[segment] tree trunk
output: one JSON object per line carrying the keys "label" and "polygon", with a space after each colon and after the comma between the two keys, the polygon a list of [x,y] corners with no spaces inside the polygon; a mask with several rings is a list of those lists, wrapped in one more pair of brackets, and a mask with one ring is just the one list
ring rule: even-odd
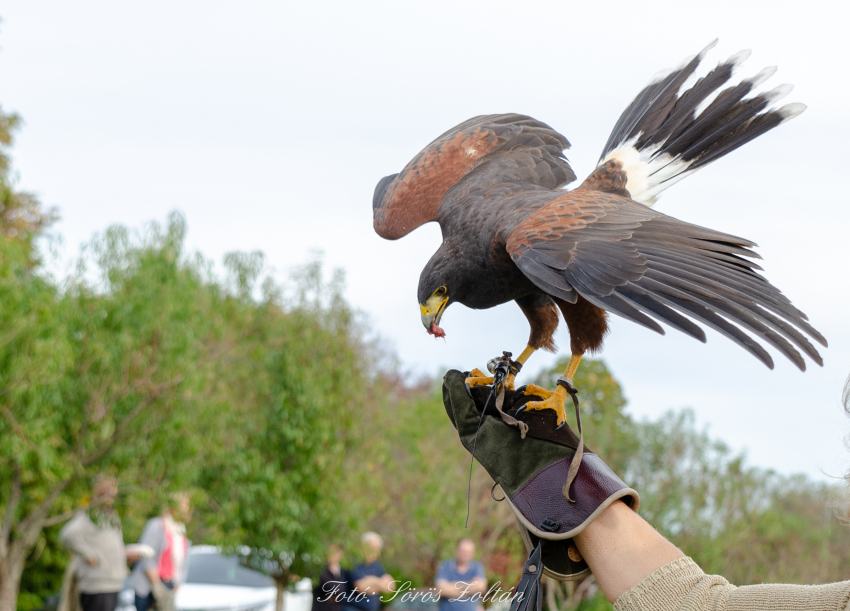
{"label": "tree trunk", "polygon": [[556,599],[556,590],[559,586],[557,581],[546,576],[545,575],[542,579],[545,585],[546,593],[546,603],[549,611],[559,611]]}
{"label": "tree trunk", "polygon": [[10,554],[11,558],[7,558],[0,560],[0,611],[15,611],[18,597],[20,582],[24,566],[25,558],[21,557],[19,559],[17,554]]}
{"label": "tree trunk", "polygon": [[[283,611],[284,603],[284,594],[288,579],[288,574],[285,573],[284,575],[279,577],[275,577],[276,593],[276,611]],[[0,609],[0,611],[4,611],[6,610]]]}

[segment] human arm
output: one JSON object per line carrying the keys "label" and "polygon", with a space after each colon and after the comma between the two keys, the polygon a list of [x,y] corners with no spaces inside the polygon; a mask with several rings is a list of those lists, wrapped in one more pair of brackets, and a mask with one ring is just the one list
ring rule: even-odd
{"label": "human arm", "polygon": [[473,563],[474,572],[471,578],[462,580],[454,578],[449,561],[445,561],[439,566],[435,580],[435,586],[442,596],[446,598],[457,598],[462,596],[467,597],[473,594],[486,592],[487,585],[483,566],[479,563]]}
{"label": "human arm", "polygon": [[96,566],[99,562],[98,556],[95,550],[88,542],[86,535],[94,526],[88,517],[84,512],[78,512],[69,522],[64,525],[59,534],[60,540],[65,547],[82,558],[90,566]]}
{"label": "human arm", "polygon": [[393,591],[391,587],[394,580],[389,574],[385,573],[382,576],[366,575],[354,581],[354,587],[359,591],[368,593],[377,592],[391,593]]}
{"label": "human arm", "polygon": [[575,536],[575,543],[589,566],[601,588],[611,602],[615,601],[625,592],[635,586],[659,568],[685,555],[637,514],[620,501],[615,501],[582,532]]}
{"label": "human arm", "polygon": [[817,586],[807,586],[784,584],[766,584],[736,587],[720,576],[705,574],[698,565],[656,531],[653,527],[620,501],[609,507],[574,540],[608,600],[615,603],[615,611],[651,610],[658,611],[751,611],[758,609],[784,609],[789,610],[830,609],[850,611],[850,581]]}
{"label": "human arm", "polygon": [[486,581],[477,577],[468,582],[450,582],[445,580],[439,579],[435,581],[435,586],[441,596],[448,599],[463,596],[469,596],[476,593],[484,593],[486,590]]}

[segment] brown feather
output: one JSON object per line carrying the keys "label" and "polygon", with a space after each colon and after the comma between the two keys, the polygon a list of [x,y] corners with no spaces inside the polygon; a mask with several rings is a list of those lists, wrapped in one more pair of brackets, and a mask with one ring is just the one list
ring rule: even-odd
{"label": "brown feather", "polygon": [[531,328],[528,343],[532,348],[556,352],[557,347],[554,341],[554,335],[558,327],[560,319],[557,306],[553,300],[546,295],[534,294],[515,300],[527,318]]}
{"label": "brown feather", "polygon": [[623,169],[623,165],[621,161],[613,159],[598,166],[582,183],[579,188],[582,189],[610,193],[631,199],[631,196],[626,187],[628,180],[627,174]]}
{"label": "brown feather", "polygon": [[377,233],[387,239],[398,239],[423,224],[437,219],[437,213],[445,193],[473,168],[477,160],[486,155],[498,145],[496,134],[487,128],[479,127],[469,131],[462,131],[437,140],[411,161],[389,186],[380,207],[375,209],[373,225]]}
{"label": "brown feather", "polygon": [[606,311],[592,304],[579,295],[575,305],[561,300],[555,300],[562,313],[570,333],[570,341],[571,353],[575,355],[581,355],[587,352],[597,352],[602,348],[605,336],[608,332],[608,315]]}

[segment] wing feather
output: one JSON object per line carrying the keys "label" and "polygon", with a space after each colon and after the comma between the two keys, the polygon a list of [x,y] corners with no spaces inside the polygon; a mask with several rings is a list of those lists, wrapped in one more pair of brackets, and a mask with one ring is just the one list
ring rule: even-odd
{"label": "wing feather", "polygon": [[676,329],[704,343],[707,341],[704,331],[694,322],[662,303],[653,296],[639,287],[635,286],[627,286],[618,290],[618,294],[642,309],[650,313],[655,317]]}
{"label": "wing feather", "polygon": [[[679,280],[675,278],[670,278],[660,275],[656,278],[647,278],[646,282],[642,281],[638,284],[647,290],[652,284],[649,280],[655,280],[658,284],[656,290],[661,293],[673,294],[687,300],[683,303],[695,303],[726,316],[733,322],[743,326],[765,341],[772,345],[780,351],[800,369],[805,372],[805,362],[798,352],[772,329],[762,322],[757,306],[749,310],[738,306],[733,301],[720,298],[701,286]],[[688,314],[692,312],[686,306],[683,311]]]}
{"label": "wing feather", "polygon": [[462,181],[497,182],[511,176],[515,180],[550,189],[558,188],[574,180],[575,175],[561,152],[570,146],[566,138],[547,125],[524,115],[504,114],[475,117],[459,125],[437,138],[408,163],[400,173],[385,177],[378,183],[373,198],[373,225],[376,232],[385,239],[398,239],[425,223],[438,220],[440,208],[448,193]]}
{"label": "wing feather", "polygon": [[706,336],[696,321],[715,329],[773,369],[773,359],[758,341],[768,343],[803,371],[807,363],[796,347],[818,364],[823,364],[819,354],[805,334],[826,345],[824,338],[807,322],[807,317],[759,273],[752,242],[714,230],[692,225],[652,210],[625,197],[580,187],[547,203],[516,226],[507,238],[507,249],[516,265],[541,289],[557,297],[571,289],[595,305],[658,332],[664,332],[653,318],[704,342]]}

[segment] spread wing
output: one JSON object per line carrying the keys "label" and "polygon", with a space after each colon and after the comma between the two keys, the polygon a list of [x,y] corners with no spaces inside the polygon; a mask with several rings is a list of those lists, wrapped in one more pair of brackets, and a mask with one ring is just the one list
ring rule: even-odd
{"label": "spread wing", "polygon": [[655,320],[661,321],[705,343],[705,333],[693,320],[703,322],[740,345],[772,369],[774,361],[756,339],[768,342],[804,371],[806,363],[794,345],[822,366],[822,358],[801,331],[826,346],[824,338],[806,322],[808,318],[758,272],[761,268],[750,260],[759,256],[749,248],[756,245],[744,239],[679,221],[617,194],[589,189],[586,185],[599,183],[597,176],[579,188],[553,200],[522,221],[508,236],[507,248],[517,266],[538,287],[554,297],[575,303],[577,293],[597,306],[663,334],[664,330]]}
{"label": "spread wing", "polygon": [[438,220],[441,204],[455,201],[446,195],[460,183],[485,187],[499,181],[519,181],[528,183],[529,188],[555,189],[575,180],[575,175],[561,152],[570,146],[566,138],[545,124],[523,115],[504,114],[475,117],[453,128],[432,142],[398,174],[387,176],[378,183],[373,200],[373,221],[376,232],[386,239],[398,239],[425,223]]}

